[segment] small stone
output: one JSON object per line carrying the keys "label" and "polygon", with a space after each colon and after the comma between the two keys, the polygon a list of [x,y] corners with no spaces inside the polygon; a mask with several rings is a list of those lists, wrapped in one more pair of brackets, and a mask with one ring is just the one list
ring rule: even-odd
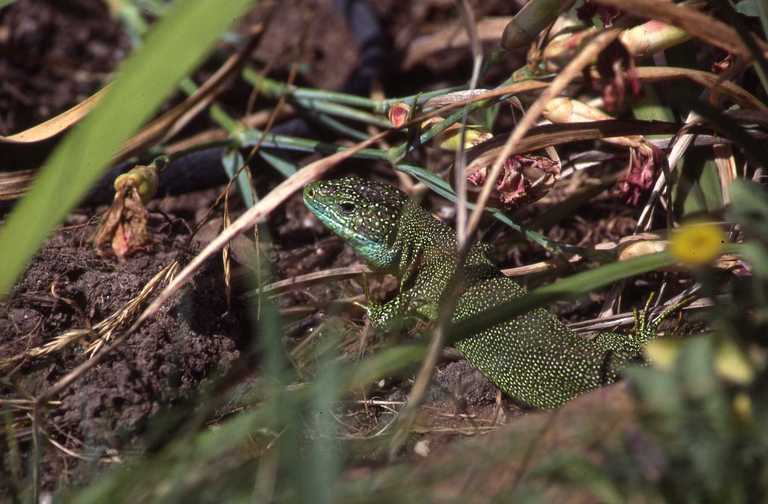
{"label": "small stone", "polygon": [[425,458],[429,456],[430,452],[430,444],[429,440],[420,440],[415,444],[414,448],[414,452],[418,455]]}

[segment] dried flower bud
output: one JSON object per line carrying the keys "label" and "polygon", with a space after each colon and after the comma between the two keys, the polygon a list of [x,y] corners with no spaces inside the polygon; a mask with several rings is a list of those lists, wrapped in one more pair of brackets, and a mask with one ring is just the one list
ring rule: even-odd
{"label": "dried flower bud", "polygon": [[156,193],[159,185],[159,173],[168,163],[168,157],[162,156],[155,160],[149,165],[138,165],[127,172],[117,177],[113,183],[116,193],[131,187],[136,190],[140,197],[143,204],[147,204],[152,199]]}
{"label": "dried flower bud", "polygon": [[101,255],[109,255],[114,254],[119,260],[123,260],[128,256],[138,251],[151,249],[152,240],[147,226],[149,214],[145,206],[156,194],[159,183],[158,173],[168,164],[168,157],[161,156],[148,166],[139,165],[115,179],[114,184],[116,193],[112,204],[102,217],[98,228],[91,239],[97,252]]}
{"label": "dried flower bud", "polygon": [[[569,123],[588,122],[614,119],[614,117],[595,107],[589,105],[577,100],[565,97],[559,97],[549,101],[546,105],[542,113],[544,117],[554,123]],[[645,143],[642,136],[622,136],[603,139],[604,141],[615,144],[636,148],[642,147]]]}
{"label": "dried flower bud", "polygon": [[441,122],[445,119],[439,116],[434,116],[425,120],[420,124],[420,128],[423,130],[427,130],[429,129],[436,124]]}
{"label": "dried flower bud", "polygon": [[629,166],[626,174],[619,183],[619,188],[629,204],[638,205],[640,200],[641,196],[652,188],[656,177],[656,172],[658,167],[662,161],[663,154],[659,148],[649,144],[645,144],[639,148],[630,150],[630,154]]}
{"label": "dried flower bud", "polygon": [[[454,124],[439,135],[438,140],[440,148],[444,150],[457,151],[459,148],[461,137],[461,128],[459,124]],[[489,140],[493,135],[482,127],[474,125],[468,125],[465,131],[465,137],[464,148],[468,149]]]}
{"label": "dried flower bud", "polygon": [[621,243],[619,246],[618,259],[621,261],[630,259],[642,256],[665,251],[668,247],[668,243],[666,240],[656,239],[641,239],[627,243]]}
{"label": "dried flower bud", "polygon": [[388,111],[388,118],[393,127],[399,128],[406,124],[411,117],[412,110],[410,106],[403,102],[398,102],[391,106]]}
{"label": "dried flower bud", "polygon": [[[631,56],[636,58],[647,56],[680,44],[690,39],[690,34],[674,26],[656,20],[652,20],[624,31],[620,34],[619,39]],[[598,32],[597,28],[591,27],[566,36],[560,36],[550,41],[541,53],[541,57],[546,63],[547,71],[558,71],[573,58],[580,48]]]}
{"label": "dried flower bud", "polygon": [[[445,150],[454,151],[458,150],[461,136],[461,128],[460,124],[453,124],[440,133],[435,137],[434,141],[441,149]],[[465,135],[465,150],[478,145],[492,138],[492,134],[480,125],[467,125]],[[442,117],[437,116],[424,120],[420,126],[422,130],[428,130],[436,124],[443,121]]]}
{"label": "dried flower bud", "polygon": [[594,27],[590,27],[565,36],[558,37],[550,41],[540,54],[544,62],[546,70],[552,72],[556,72],[563,68],[576,54],[586,41],[595,36],[598,30]]}

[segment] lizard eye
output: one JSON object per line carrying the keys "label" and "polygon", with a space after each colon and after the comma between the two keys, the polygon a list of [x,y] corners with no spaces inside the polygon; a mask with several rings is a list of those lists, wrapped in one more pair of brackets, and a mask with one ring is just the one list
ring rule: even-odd
{"label": "lizard eye", "polygon": [[356,207],[354,203],[350,202],[341,202],[339,205],[340,212],[346,215],[350,215],[351,214],[355,211]]}

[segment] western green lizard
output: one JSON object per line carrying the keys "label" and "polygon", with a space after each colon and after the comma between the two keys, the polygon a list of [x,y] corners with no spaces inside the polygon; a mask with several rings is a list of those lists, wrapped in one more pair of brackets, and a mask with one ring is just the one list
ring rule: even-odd
{"label": "western green lizard", "polygon": [[[437,318],[440,299],[456,269],[456,236],[451,228],[438,220],[395,187],[355,177],[315,182],[304,188],[304,203],[326,226],[349,243],[374,268],[395,274],[400,280],[400,290],[396,297],[383,305],[369,305],[368,312],[372,324],[379,328],[390,328],[405,316],[416,316],[430,320]],[[538,408],[556,407],[582,393],[616,381],[623,366],[630,362],[641,360],[643,343],[655,336],[655,324],[641,325],[631,335],[603,332],[590,339],[577,335],[549,311],[540,308],[459,340],[454,345],[466,358],[515,401]],[[526,290],[510,278],[504,276],[488,258],[486,244],[478,243],[473,246],[466,259],[464,288],[459,297],[453,320],[460,321],[524,294]]]}

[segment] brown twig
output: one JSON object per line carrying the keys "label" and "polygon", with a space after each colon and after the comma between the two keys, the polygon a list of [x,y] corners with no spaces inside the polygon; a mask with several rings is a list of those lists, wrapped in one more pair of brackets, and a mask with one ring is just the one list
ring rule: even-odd
{"label": "brown twig", "polygon": [[[691,35],[728,52],[736,54],[748,61],[752,60],[750,52],[735,29],[723,22],[690,7],[663,0],[596,0],[601,4],[615,7],[625,12],[644,18],[665,22],[683,29]],[[765,41],[760,41],[761,48],[765,51]]]}
{"label": "brown twig", "polygon": [[390,444],[389,457],[393,459],[405,440],[416,417],[416,411],[425,394],[434,369],[446,340],[448,327],[459,298],[458,294],[464,282],[463,266],[469,251],[483,211],[486,206],[492,189],[501,171],[503,164],[526,133],[535,123],[548,101],[563,91],[567,86],[585,67],[593,62],[601,51],[617,38],[621,32],[621,28],[611,28],[594,37],[574,59],[562,71],[532,105],[512,132],[498,156],[484,185],[468,224],[466,239],[457,253],[457,264],[453,277],[441,299],[441,308],[434,336],[410,394],[408,404],[402,413],[400,425]]}
{"label": "brown twig", "polygon": [[[462,246],[466,238],[467,210],[466,178],[465,174],[466,154],[466,128],[468,117],[468,109],[465,105],[461,121],[459,148],[456,153],[455,160],[456,169],[454,173],[455,177],[454,181],[457,195],[456,209],[458,246]],[[469,39],[473,60],[473,66],[469,89],[470,94],[476,89],[483,60],[482,50],[478,36],[474,13],[467,0],[457,0],[457,4],[461,13]]]}
{"label": "brown twig", "polygon": [[248,57],[255,48],[259,40],[259,36],[252,36],[248,43],[241,51],[227,59],[224,64],[189,97],[180,104],[165,113],[153,121],[125,143],[119,152],[113,156],[113,162],[126,159],[150,145],[170,138],[210,104],[223,89],[224,85],[245,63]]}

